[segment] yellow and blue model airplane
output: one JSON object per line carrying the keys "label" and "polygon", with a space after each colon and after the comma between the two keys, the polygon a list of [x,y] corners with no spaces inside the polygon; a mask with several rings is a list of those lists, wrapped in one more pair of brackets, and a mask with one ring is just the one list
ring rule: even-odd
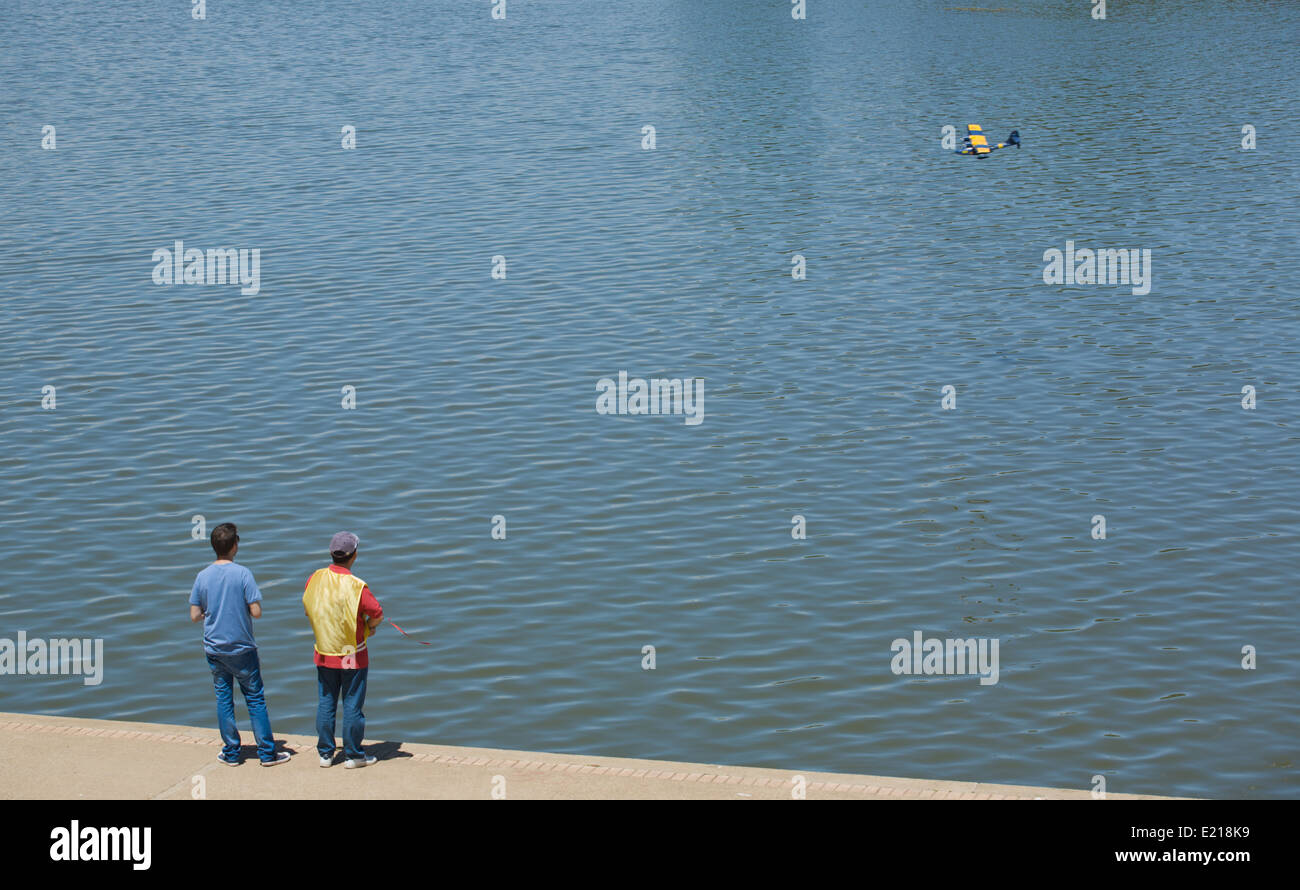
{"label": "yellow and blue model airplane", "polygon": [[1021,144],[1018,132],[1013,129],[1006,142],[990,144],[980,125],[976,124],[967,124],[967,133],[963,141],[963,147],[955,152],[962,155],[973,155],[977,157],[986,157],[994,150],[1014,145],[1019,148]]}

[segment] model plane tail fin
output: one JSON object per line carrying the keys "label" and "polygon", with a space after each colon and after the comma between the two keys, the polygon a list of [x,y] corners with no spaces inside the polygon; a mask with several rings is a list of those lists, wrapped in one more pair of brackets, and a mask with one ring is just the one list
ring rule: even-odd
{"label": "model plane tail fin", "polygon": [[1006,145],[1010,146],[1013,145],[1019,148],[1021,144],[1020,138],[1018,130],[1013,130],[1007,138]]}

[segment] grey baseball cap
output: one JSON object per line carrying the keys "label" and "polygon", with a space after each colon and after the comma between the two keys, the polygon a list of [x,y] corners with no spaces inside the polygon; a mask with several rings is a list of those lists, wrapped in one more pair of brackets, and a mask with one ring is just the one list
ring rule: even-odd
{"label": "grey baseball cap", "polygon": [[341,531],[333,535],[330,544],[330,550],[331,554],[349,554],[355,551],[359,544],[359,539],[355,534],[345,531]]}

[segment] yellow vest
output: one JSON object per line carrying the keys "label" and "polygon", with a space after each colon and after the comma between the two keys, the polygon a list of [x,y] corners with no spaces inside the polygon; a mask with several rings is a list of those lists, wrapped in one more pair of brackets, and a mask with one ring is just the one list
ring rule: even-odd
{"label": "yellow vest", "polygon": [[[359,606],[365,582],[353,575],[333,572],[329,567],[319,569],[311,576],[303,597],[303,604],[315,635],[315,649],[318,654],[329,656],[345,656],[366,648],[366,641],[356,644],[356,635]],[[368,638],[370,632],[368,626],[365,633]]]}

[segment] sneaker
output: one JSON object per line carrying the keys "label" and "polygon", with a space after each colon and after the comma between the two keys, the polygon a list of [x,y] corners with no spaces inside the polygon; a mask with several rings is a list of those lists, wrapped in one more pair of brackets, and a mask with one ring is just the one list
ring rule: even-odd
{"label": "sneaker", "polygon": [[237,766],[242,763],[242,759],[238,757],[231,759],[227,758],[224,754],[219,754],[217,759],[222,763],[232,766]]}
{"label": "sneaker", "polygon": [[319,765],[323,768],[328,768],[334,766],[334,752],[332,752],[327,756],[319,756]]}
{"label": "sneaker", "polygon": [[292,755],[286,751],[281,751],[276,753],[274,759],[261,761],[261,766],[268,767],[286,763],[290,760]]}
{"label": "sneaker", "polygon": [[365,755],[363,759],[347,759],[344,763],[344,767],[348,769],[362,768],[373,764],[377,762],[377,758],[370,755]]}

